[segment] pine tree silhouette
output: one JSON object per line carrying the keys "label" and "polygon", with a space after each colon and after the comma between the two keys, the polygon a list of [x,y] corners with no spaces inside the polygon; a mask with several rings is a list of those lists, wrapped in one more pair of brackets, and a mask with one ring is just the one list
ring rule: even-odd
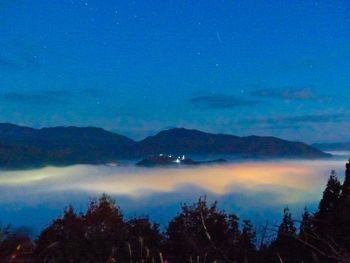
{"label": "pine tree silhouette", "polygon": [[[293,220],[292,215],[288,207],[286,207],[283,212],[283,218],[281,223],[278,228],[277,237],[273,243],[271,247],[270,253],[272,252],[274,256],[273,257],[274,262],[300,262],[301,257],[298,243],[297,238],[296,228]],[[275,260],[279,259],[278,261]]]}
{"label": "pine tree silhouette", "polygon": [[342,186],[337,177],[335,171],[332,171],[323,194],[323,196],[320,202],[318,211],[315,215],[315,225],[317,233],[321,236],[326,237],[333,237],[336,233],[337,223],[340,219],[340,215],[339,210]]}
{"label": "pine tree silhouette", "polygon": [[343,203],[344,202],[348,202],[346,203],[350,204],[350,158],[346,164],[345,177],[343,185],[342,194]]}
{"label": "pine tree silhouette", "polygon": [[256,244],[256,234],[254,230],[254,228],[250,220],[243,220],[243,225],[242,232],[239,238],[238,246],[240,250],[238,261],[239,262],[251,262],[254,260],[256,249],[255,242]]}
{"label": "pine tree silhouette", "polygon": [[281,241],[289,238],[296,235],[296,228],[294,225],[293,218],[292,220],[292,215],[288,207],[287,206],[284,210],[284,212],[282,222],[279,227],[278,230],[277,240],[279,240]]}
{"label": "pine tree silhouette", "polygon": [[335,236],[344,247],[349,247],[350,245],[350,158],[346,165],[345,177],[340,198],[339,210],[338,213],[340,218],[336,221],[334,223],[337,227],[337,235]]}
{"label": "pine tree silhouette", "polygon": [[305,241],[308,242],[313,233],[313,219],[306,207],[302,215],[302,220],[300,226],[299,237]]}

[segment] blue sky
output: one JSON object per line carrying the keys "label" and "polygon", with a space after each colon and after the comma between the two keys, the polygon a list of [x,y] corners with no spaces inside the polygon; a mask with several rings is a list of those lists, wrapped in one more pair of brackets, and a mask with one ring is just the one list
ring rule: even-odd
{"label": "blue sky", "polygon": [[99,126],[138,139],[169,127],[184,127],[243,135],[271,135],[289,139],[309,142],[350,140],[350,3],[346,1],[146,1],[51,0],[0,0],[0,121],[36,127],[65,125],[88,126]]}

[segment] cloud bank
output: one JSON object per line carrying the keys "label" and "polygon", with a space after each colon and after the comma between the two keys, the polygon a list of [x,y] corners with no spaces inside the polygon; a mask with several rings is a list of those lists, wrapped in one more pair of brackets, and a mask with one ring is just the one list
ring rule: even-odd
{"label": "cloud bank", "polygon": [[253,90],[250,94],[257,97],[284,100],[291,100],[304,101],[317,100],[321,99],[321,97],[309,88],[301,88],[296,89],[290,88],[280,88],[272,89],[262,89],[254,91]]}
{"label": "cloud bank", "polygon": [[264,124],[289,124],[312,123],[319,123],[336,122],[340,122],[345,121],[350,119],[350,116],[342,113],[336,113],[330,114],[327,113],[323,114],[312,114],[308,115],[290,116],[279,116],[266,118],[250,119],[244,119],[238,122],[241,124],[257,123]]}
{"label": "cloud bank", "polygon": [[237,96],[222,94],[214,94],[212,95],[198,96],[188,99],[189,102],[194,106],[201,109],[226,109],[239,107],[244,106],[248,106],[255,105],[260,102],[256,101],[250,100],[248,100],[236,97]]}
{"label": "cloud bank", "polygon": [[23,92],[18,92],[12,91],[4,92],[0,92],[0,101],[8,103],[17,103],[29,105],[58,104],[65,104],[69,102],[67,100],[71,94],[67,91],[63,90],[41,90],[43,91]]}

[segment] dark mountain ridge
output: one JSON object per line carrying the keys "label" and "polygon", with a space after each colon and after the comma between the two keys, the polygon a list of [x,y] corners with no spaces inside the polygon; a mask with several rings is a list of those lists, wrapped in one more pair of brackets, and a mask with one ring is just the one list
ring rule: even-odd
{"label": "dark mountain ridge", "polygon": [[50,165],[87,164],[95,164],[104,163],[110,160],[125,158],[132,156],[131,152],[135,144],[135,142],[127,137],[106,131],[100,128],[90,127],[83,128],[73,127],[59,127],[35,129],[8,124],[0,124],[0,167],[21,167]]}
{"label": "dark mountain ridge", "polygon": [[100,128],[90,127],[83,128],[77,127],[59,127],[36,129],[5,123],[0,125],[0,168],[19,168],[49,165],[90,164],[102,164],[123,159],[143,158],[147,156],[163,153],[170,154],[189,154],[212,155],[218,154],[237,155],[245,157],[290,158],[319,158],[331,156],[304,143],[288,141],[273,137],[262,137],[256,136],[240,137],[231,135],[206,133],[201,131],[178,128],[166,130],[137,142],[126,137]]}
{"label": "dark mountain ridge", "polygon": [[176,128],[168,130],[162,131],[155,135],[146,138],[138,143],[138,154],[142,155],[166,153],[181,154],[226,154],[239,155],[249,157],[288,157],[311,158],[324,157],[328,155],[306,144],[299,142],[293,142],[273,137],[249,136],[245,137],[223,134],[215,134],[207,133],[196,130],[192,130],[181,128]]}

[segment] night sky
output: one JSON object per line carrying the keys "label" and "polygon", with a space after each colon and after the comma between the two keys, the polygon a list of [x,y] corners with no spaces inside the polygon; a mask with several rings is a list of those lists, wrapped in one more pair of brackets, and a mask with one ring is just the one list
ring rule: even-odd
{"label": "night sky", "polygon": [[0,122],[7,122],[39,128],[64,125],[85,126],[97,126],[138,139],[170,127],[183,127],[200,129],[211,132],[221,132],[239,135],[269,135],[308,142],[345,141],[350,139],[350,1],[176,1],[160,0],[156,1],[60,0],[0,0]]}

